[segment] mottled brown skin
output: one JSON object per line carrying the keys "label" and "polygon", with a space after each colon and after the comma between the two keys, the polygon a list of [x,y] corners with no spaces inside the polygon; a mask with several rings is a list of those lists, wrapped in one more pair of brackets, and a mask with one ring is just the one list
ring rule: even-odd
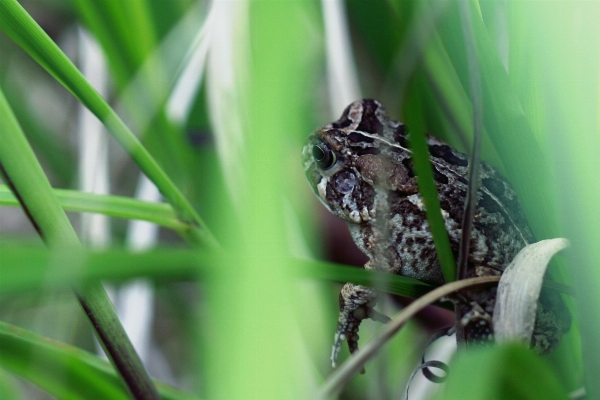
{"label": "mottled brown skin", "polygon": [[[364,268],[386,271],[439,285],[444,281],[413,171],[406,127],[401,123],[389,120],[383,107],[379,102],[369,99],[355,102],[346,108],[340,119],[315,131],[303,149],[304,168],[311,187],[323,204],[334,214],[347,222],[355,243],[370,259]],[[482,162],[478,195],[470,246],[468,276],[499,275],[522,248],[534,239],[511,185],[490,165]],[[458,253],[464,204],[468,184],[467,177],[468,157],[456,151],[446,143],[429,135],[427,141],[443,216],[455,257]],[[332,357],[334,366],[341,343],[347,339],[351,352],[357,350],[358,328],[363,318],[385,319],[373,310],[378,295],[377,291],[347,282],[340,294],[340,313]],[[495,288],[483,290],[463,292],[455,298],[458,340],[470,342],[490,339],[493,335],[491,320],[495,299]],[[568,329],[571,319],[552,323],[557,326],[539,328],[546,333],[553,329],[561,334],[545,334],[538,340],[534,331],[534,345],[548,351],[555,347],[562,333]],[[539,308],[538,316],[548,314],[546,303],[563,304],[558,295],[544,293],[542,297],[550,297]]]}

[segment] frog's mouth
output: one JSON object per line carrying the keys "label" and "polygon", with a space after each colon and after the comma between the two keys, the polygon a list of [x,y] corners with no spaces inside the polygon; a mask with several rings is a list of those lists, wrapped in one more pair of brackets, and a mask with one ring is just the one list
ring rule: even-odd
{"label": "frog's mouth", "polygon": [[323,203],[328,210],[333,212],[326,200],[327,196],[327,187],[329,184],[329,177],[321,176],[321,178],[318,183],[317,183],[315,192],[320,201]]}

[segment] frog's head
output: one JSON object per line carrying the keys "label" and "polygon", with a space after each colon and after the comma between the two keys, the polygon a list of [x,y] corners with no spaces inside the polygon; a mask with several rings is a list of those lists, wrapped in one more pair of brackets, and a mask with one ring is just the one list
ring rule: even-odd
{"label": "frog's head", "polygon": [[366,99],[354,102],[345,109],[340,119],[317,130],[312,133],[302,151],[305,173],[311,187],[319,199],[332,213],[350,223],[363,223],[375,217],[375,186],[395,190],[399,187],[395,182],[401,177],[408,179],[407,171],[402,164],[393,163],[392,152],[408,154],[406,148],[397,143],[405,143],[403,124],[388,120],[384,107],[378,101]]}

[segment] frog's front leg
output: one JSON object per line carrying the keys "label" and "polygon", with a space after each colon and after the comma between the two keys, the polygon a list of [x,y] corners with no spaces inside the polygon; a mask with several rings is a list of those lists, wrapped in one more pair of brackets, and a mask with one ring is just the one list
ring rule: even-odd
{"label": "frog's front leg", "polygon": [[343,286],[339,297],[340,311],[337,330],[334,337],[334,341],[331,358],[332,366],[336,366],[339,352],[343,341],[347,339],[350,352],[353,353],[358,349],[358,334],[359,326],[362,320],[368,318],[385,323],[389,321],[388,317],[372,309],[376,304],[379,293],[375,290],[359,285],[348,283]]}

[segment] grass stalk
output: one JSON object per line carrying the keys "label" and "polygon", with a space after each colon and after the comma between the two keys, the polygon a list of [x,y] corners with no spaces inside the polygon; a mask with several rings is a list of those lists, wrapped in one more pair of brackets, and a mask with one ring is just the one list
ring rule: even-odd
{"label": "grass stalk", "polygon": [[[0,162],[0,174],[12,191],[38,233],[49,248],[64,250],[81,247],[79,240],[68,219],[55,196],[49,183],[41,167],[23,133],[2,91],[0,91]],[[160,399],[157,392],[127,336],[106,293],[99,282],[90,282],[82,288],[75,289],[75,293],[81,305],[93,326],[107,354],[119,372],[134,398],[139,399]]]}
{"label": "grass stalk", "polygon": [[195,224],[201,229],[203,242],[214,247],[218,244],[200,217],[185,197],[146,149],[115,112],[90,84],[75,66],[16,0],[0,0],[0,28],[19,45],[47,71],[88,108],[102,122],[130,156],[148,177],[154,182],[168,202],[172,204],[182,222]]}
{"label": "grass stalk", "polygon": [[459,3],[463,32],[466,48],[469,77],[471,99],[473,104],[473,144],[469,162],[468,177],[469,182],[462,223],[461,227],[462,231],[459,249],[458,264],[458,279],[465,279],[467,276],[467,268],[470,245],[471,232],[473,227],[474,217],[478,199],[477,194],[479,183],[479,176],[483,127],[483,114],[481,80],[481,76],[477,59],[477,50],[473,32],[470,2],[466,0]]}
{"label": "grass stalk", "polygon": [[435,183],[425,135],[419,128],[411,130],[409,141],[411,149],[413,153],[413,160],[419,191],[423,199],[428,223],[430,227],[441,268],[445,281],[448,283],[456,280],[457,270],[448,235],[446,230]]}
{"label": "grass stalk", "polygon": [[[52,189],[61,207],[66,211],[101,214],[112,217],[147,221],[180,232],[191,228],[191,226],[180,221],[170,204],[159,202],[148,202],[122,196],[86,193],[73,190],[59,189]],[[0,206],[9,206],[16,207],[21,205],[18,200],[6,185],[0,185]]]}

